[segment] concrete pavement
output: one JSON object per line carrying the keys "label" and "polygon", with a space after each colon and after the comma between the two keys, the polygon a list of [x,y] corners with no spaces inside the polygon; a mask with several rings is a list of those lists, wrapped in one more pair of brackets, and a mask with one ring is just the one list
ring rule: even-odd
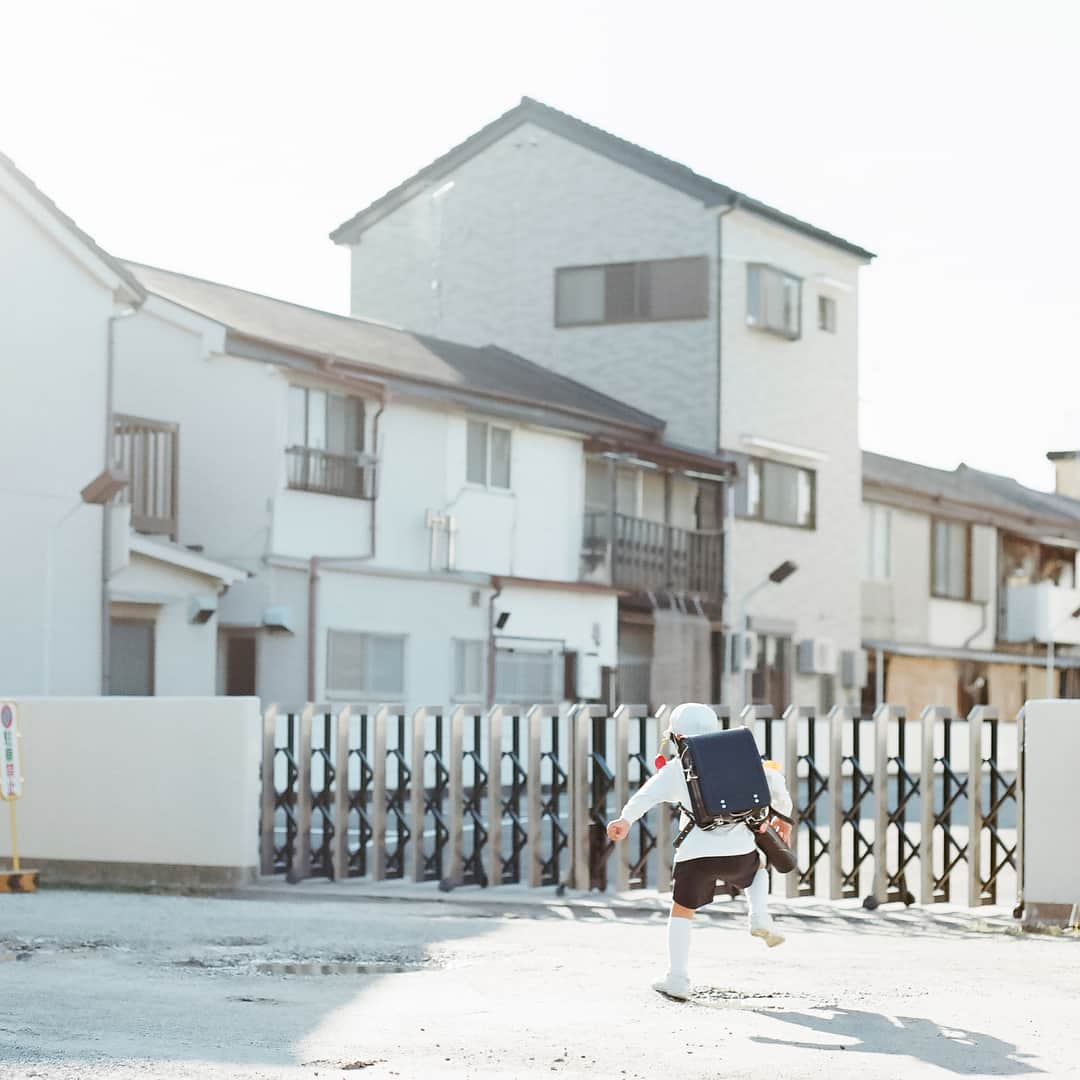
{"label": "concrete pavement", "polygon": [[179,1078],[429,1077],[730,1077],[884,1078],[1025,1075],[1080,1078],[1080,1027],[1074,1019],[1080,993],[1080,955],[1075,937],[1021,937],[1006,914],[886,909],[877,913],[800,901],[775,905],[789,943],[771,951],[746,933],[741,901],[724,901],[694,928],[691,967],[699,991],[686,1006],[664,1001],[647,988],[663,967],[664,916],[659,903],[618,907],[575,896],[563,905],[514,902],[508,891],[423,895],[413,900],[365,897],[311,884],[227,899],[52,891],[0,900],[0,1076],[21,1079]]}

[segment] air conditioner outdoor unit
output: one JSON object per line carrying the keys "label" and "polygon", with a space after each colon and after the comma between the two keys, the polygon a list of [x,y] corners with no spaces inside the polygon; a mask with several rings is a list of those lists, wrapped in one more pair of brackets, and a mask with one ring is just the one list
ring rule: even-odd
{"label": "air conditioner outdoor unit", "polygon": [[868,659],[866,651],[862,649],[846,650],[841,653],[841,681],[844,689],[864,689],[868,682]]}
{"label": "air conditioner outdoor unit", "polygon": [[808,675],[835,675],[838,667],[838,651],[834,642],[828,639],[807,639],[798,643],[797,666],[799,674]]}

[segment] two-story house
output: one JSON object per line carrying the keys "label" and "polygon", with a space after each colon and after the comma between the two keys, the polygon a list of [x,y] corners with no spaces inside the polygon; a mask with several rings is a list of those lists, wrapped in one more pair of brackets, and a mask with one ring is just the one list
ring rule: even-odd
{"label": "two-story house", "polygon": [[[385,324],[323,312],[182,274],[129,263],[147,298],[138,315],[117,329],[117,400],[126,424],[170,432],[169,468],[135,466],[150,488],[167,483],[177,503],[179,540],[250,573],[229,590],[220,607],[219,690],[272,700],[397,701],[410,705],[491,700],[514,703],[602,697],[616,668],[618,596],[636,584],[720,594],[720,540],[708,507],[719,505],[731,465],[715,453],[666,444],[662,420],[497,347],[459,344]],[[659,682],[702,673],[682,656],[655,673]],[[694,610],[668,616],[691,631],[706,621]],[[656,524],[644,514],[656,501],[674,525]]]}
{"label": "two-story house", "polygon": [[[748,669],[725,680],[723,699],[821,704],[857,695],[860,630],[858,578],[861,463],[857,427],[858,271],[873,255],[854,244],[595,127],[528,98],[339,226],[331,238],[351,252],[351,311],[468,343],[493,342],[666,420],[669,442],[736,460],[740,484],[727,505],[700,498],[692,512],[673,490],[662,501],[660,484],[649,477],[623,479],[618,498],[637,518],[705,533],[726,530],[726,608],[692,588],[677,603],[708,615],[717,640],[723,629],[747,631],[738,649],[715,650],[716,666],[734,661]],[[673,641],[655,598],[639,588],[621,604],[622,670],[645,670]],[[782,584],[769,585],[770,575],[786,562],[798,567]]]}
{"label": "two-story house", "polygon": [[[244,574],[163,539],[171,530],[137,516],[131,529],[132,505],[143,506],[143,480],[115,467],[118,445],[109,433],[119,424],[119,443],[142,439],[116,415],[114,381],[116,331],[145,303],[146,293],[128,269],[95,242],[8,159],[0,154],[0,518],[0,693],[25,695],[192,694],[213,692],[217,636],[215,609],[219,595]],[[156,641],[147,628],[157,625]]]}
{"label": "two-story house", "polygon": [[1080,501],[1069,496],[1072,455],[1059,455],[1058,493],[1030,490],[1013,479],[961,466],[954,470],[941,470],[866,452],[863,473],[863,541],[862,582],[863,636],[870,666],[864,708],[886,700],[917,711],[931,701],[966,713],[975,704],[994,704],[1011,718],[1028,697],[1080,696],[1080,595],[1076,579],[1076,556],[1080,546]]}

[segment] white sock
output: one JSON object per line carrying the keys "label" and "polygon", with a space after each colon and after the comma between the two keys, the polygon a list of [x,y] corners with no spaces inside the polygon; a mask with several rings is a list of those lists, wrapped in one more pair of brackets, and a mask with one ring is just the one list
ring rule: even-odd
{"label": "white sock", "polygon": [[683,979],[688,979],[688,962],[690,942],[691,919],[670,915],[668,923],[668,937],[669,971],[672,976]]}
{"label": "white sock", "polygon": [[751,924],[767,924],[771,921],[768,909],[769,883],[767,870],[762,867],[757,872],[747,892],[747,897]]}

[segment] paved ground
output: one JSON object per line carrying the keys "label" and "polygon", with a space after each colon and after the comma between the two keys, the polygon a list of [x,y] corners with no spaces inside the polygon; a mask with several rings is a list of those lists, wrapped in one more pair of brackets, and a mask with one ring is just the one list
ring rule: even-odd
{"label": "paved ground", "polygon": [[723,902],[693,930],[692,971],[700,990],[686,1006],[661,1000],[647,985],[663,967],[664,915],[650,906],[535,905],[528,893],[453,893],[442,903],[421,889],[416,900],[378,900],[345,890],[302,888],[249,898],[210,899],[60,891],[0,898],[0,1076],[49,1080],[350,1077],[627,1077],[886,1078],[1025,1075],[1080,1078],[1080,947],[1072,937],[1020,937],[1005,913],[863,911],[811,902],[777,905],[789,943],[771,952],[745,932],[741,902]]}

